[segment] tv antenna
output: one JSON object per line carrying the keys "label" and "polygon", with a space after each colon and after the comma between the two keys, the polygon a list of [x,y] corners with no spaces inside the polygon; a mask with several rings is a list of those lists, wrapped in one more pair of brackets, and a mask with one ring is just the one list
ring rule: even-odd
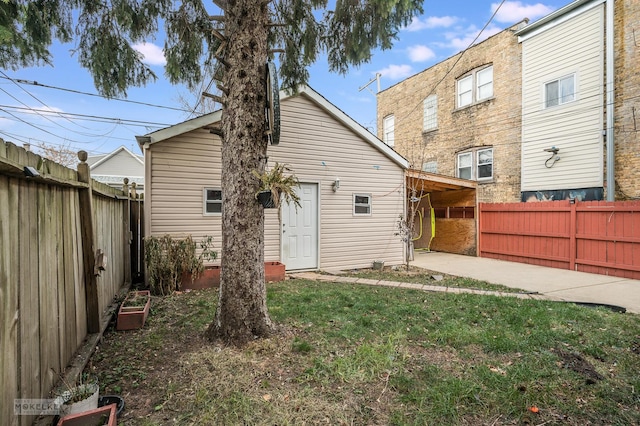
{"label": "tv antenna", "polygon": [[[359,92],[365,89],[366,88],[375,96],[379,91],[380,93],[380,81],[381,73],[376,72],[375,77],[368,82],[363,86],[359,88]],[[367,86],[369,86],[375,81],[377,81],[377,92],[375,93]]]}

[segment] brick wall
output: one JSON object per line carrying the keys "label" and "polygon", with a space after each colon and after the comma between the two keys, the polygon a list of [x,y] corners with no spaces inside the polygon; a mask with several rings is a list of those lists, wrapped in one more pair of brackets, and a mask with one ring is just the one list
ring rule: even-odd
{"label": "brick wall", "polygon": [[640,154],[638,134],[640,130],[640,11],[637,0],[616,0],[615,5],[615,42],[616,58],[615,65],[616,69],[615,84],[615,147],[616,163],[615,167],[616,193],[616,199],[621,200],[640,197]]}
{"label": "brick wall", "polygon": [[[474,147],[493,146],[493,181],[478,184],[478,202],[516,202],[520,200],[521,82],[521,47],[511,29],[507,29],[468,49],[462,56],[458,54],[419,73],[379,93],[377,117],[378,135],[382,134],[382,119],[392,113],[395,117],[395,149],[412,163],[412,167],[421,169],[424,162],[437,161],[437,173],[449,176],[456,176],[456,154],[460,151]],[[494,98],[456,110],[456,79],[475,68],[493,63],[494,83]],[[438,126],[436,130],[423,132],[423,101],[430,93],[438,96]]]}

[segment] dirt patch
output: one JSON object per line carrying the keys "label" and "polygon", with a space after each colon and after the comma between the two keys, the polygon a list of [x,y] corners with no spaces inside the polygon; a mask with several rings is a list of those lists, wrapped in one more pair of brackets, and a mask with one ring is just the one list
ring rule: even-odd
{"label": "dirt patch", "polygon": [[561,365],[565,368],[567,368],[581,375],[585,378],[587,384],[593,384],[605,378],[597,372],[594,366],[590,363],[581,355],[579,353],[569,352],[562,349],[557,349],[556,352],[561,360]]}

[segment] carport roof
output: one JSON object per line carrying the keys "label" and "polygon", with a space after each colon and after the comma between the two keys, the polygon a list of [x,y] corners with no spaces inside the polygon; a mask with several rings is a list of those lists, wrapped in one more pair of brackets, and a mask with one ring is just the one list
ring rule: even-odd
{"label": "carport roof", "polygon": [[411,190],[415,187],[419,192],[426,193],[448,191],[466,189],[477,189],[477,182],[475,181],[447,176],[411,169],[406,171],[407,183],[407,189]]}

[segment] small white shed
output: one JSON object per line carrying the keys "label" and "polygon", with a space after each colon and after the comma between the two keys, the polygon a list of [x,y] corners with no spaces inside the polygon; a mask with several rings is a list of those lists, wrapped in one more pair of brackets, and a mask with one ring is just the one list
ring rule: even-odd
{"label": "small white shed", "polygon": [[[265,261],[279,261],[285,264],[287,270],[334,270],[369,267],[374,260],[385,261],[386,265],[402,264],[404,257],[404,244],[396,233],[398,220],[405,215],[405,169],[409,166],[405,159],[311,88],[303,86],[296,96],[281,95],[281,136],[279,145],[268,146],[268,168],[277,162],[286,164],[299,178],[301,185],[298,191],[302,201],[302,209],[283,204],[280,224],[275,209],[265,209]],[[144,153],[145,165],[145,236],[170,234],[176,237],[191,235],[197,240],[211,234],[219,252],[221,239],[221,139],[209,131],[220,119],[222,113],[218,111],[137,138]]]}

